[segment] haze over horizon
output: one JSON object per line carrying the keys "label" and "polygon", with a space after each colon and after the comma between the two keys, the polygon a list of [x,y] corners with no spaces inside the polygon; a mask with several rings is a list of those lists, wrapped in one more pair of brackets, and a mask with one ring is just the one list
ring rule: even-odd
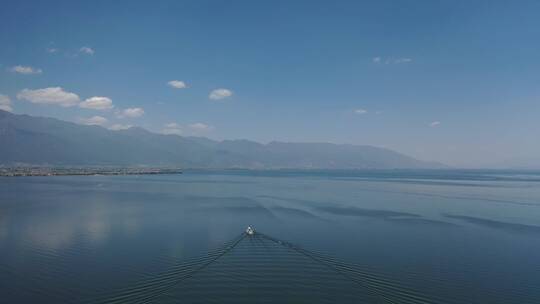
{"label": "haze over horizon", "polygon": [[537,17],[540,1],[519,1],[520,5],[504,1],[417,1],[413,3],[343,1],[338,3],[305,1],[255,2],[251,1],[162,1],[158,3],[128,2],[17,1],[2,3],[0,37],[0,109],[18,114],[51,117],[83,124],[94,124],[116,130],[139,126],[158,133],[208,137],[214,139],[247,139],[265,143],[271,141],[344,143],[385,147],[425,161],[437,161],[456,167],[540,167],[540,122],[540,91],[538,72],[540,65],[540,22]]}

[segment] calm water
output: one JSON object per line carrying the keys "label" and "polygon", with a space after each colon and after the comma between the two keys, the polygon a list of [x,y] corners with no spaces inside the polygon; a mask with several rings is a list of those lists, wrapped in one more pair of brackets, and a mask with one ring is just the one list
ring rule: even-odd
{"label": "calm water", "polygon": [[[540,172],[491,171],[234,171],[190,171],[178,176],[121,176],[0,178],[0,303],[87,303],[105,301],[114,295],[166,286],[172,287],[150,300],[154,302],[260,302],[271,299],[301,304],[302,300],[293,296],[303,293],[314,295],[303,302],[355,302],[356,293],[363,293],[362,287],[309,259],[301,252],[293,252],[279,241],[287,241],[307,252],[323,253],[345,267],[352,267],[380,291],[386,289],[396,299],[414,294],[418,303],[540,303]],[[192,260],[202,265],[214,257],[218,260],[178,285],[177,278]],[[278,243],[261,237],[243,240],[232,250],[220,256],[238,238],[249,224]],[[206,255],[214,249],[220,254]]]}

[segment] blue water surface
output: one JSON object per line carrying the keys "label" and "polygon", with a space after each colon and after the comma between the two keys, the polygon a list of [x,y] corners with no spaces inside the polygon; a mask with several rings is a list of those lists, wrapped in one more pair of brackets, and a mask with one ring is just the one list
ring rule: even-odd
{"label": "blue water surface", "polygon": [[[540,303],[540,172],[530,171],[463,170],[384,171],[322,170],[283,170],[261,171],[239,170],[189,170],[180,175],[8,177],[0,179],[0,303],[69,303],[92,302],[167,271],[179,263],[196,259],[236,238],[250,225],[264,234],[310,251],[320,253],[362,270],[375,284],[391,287],[393,293],[422,295],[417,303]],[[222,272],[234,272],[234,267],[225,265],[227,260],[239,262],[232,257],[223,258],[223,265],[215,268]],[[244,252],[258,252],[269,248],[260,241],[257,248],[242,244]],[[283,281],[266,280],[268,291],[283,287]],[[238,288],[233,280],[221,280],[225,290]],[[183,298],[183,302],[204,301],[200,294]],[[330,296],[310,299],[310,303],[332,301]],[[303,282],[302,287],[321,283],[314,277],[311,281]],[[224,302],[217,298],[207,298],[207,302]],[[253,299],[262,299],[254,292],[248,295]],[[264,258],[269,260],[273,251],[269,249]],[[264,278],[264,272],[259,271],[256,278]],[[197,282],[205,282],[202,275]]]}

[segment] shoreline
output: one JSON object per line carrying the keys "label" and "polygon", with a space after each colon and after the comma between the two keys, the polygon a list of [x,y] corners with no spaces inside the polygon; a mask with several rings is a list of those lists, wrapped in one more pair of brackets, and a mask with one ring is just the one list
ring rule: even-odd
{"label": "shoreline", "polygon": [[0,177],[14,177],[37,176],[94,176],[99,175],[108,176],[131,175],[148,175],[171,174],[181,174],[184,172],[177,168],[126,168],[120,167],[116,168],[102,167],[94,168],[90,167],[66,168],[42,167],[8,167],[4,168],[0,168]]}

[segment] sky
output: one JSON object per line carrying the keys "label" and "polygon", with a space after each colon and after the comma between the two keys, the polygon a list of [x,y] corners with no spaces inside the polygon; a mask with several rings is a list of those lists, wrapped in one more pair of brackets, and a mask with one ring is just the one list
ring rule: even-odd
{"label": "sky", "polygon": [[0,108],[14,113],[53,117],[83,124],[96,124],[115,130],[137,125],[154,132],[221,139],[249,139],[264,143],[272,141],[323,142],[373,145],[392,149],[423,160],[438,161],[457,167],[499,167],[509,166],[540,167],[540,1],[313,1],[218,1],[9,1],[1,0],[0,8]]}

